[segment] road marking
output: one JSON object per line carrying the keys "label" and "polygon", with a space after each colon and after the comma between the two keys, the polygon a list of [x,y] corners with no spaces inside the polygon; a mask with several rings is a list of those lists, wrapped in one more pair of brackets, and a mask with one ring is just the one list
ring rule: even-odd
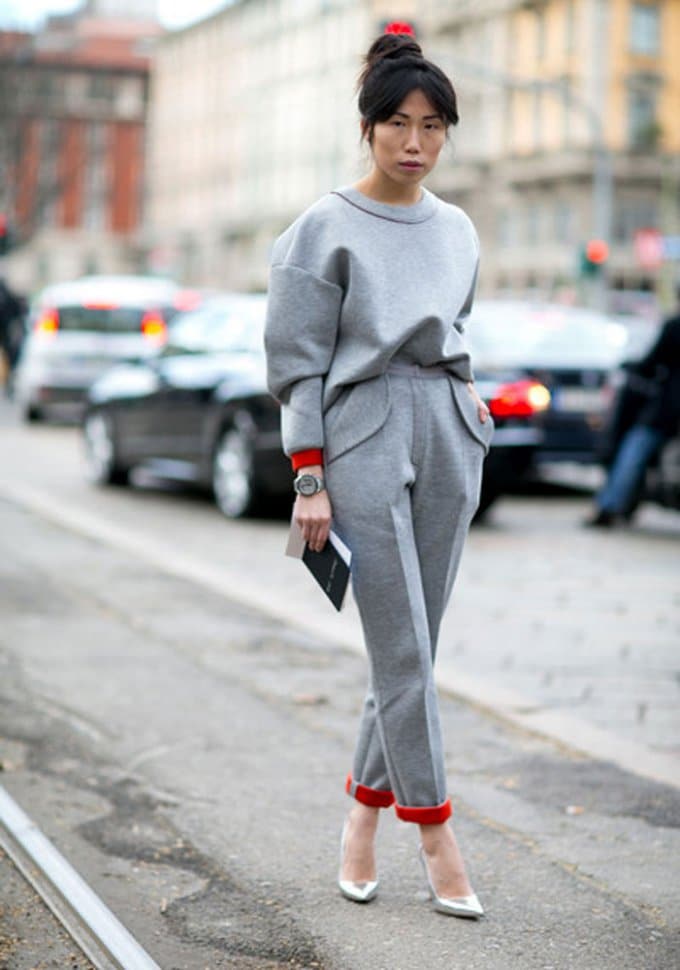
{"label": "road marking", "polygon": [[[130,554],[173,576],[193,582],[220,595],[240,602],[315,638],[365,656],[362,640],[354,626],[338,624],[334,615],[300,610],[298,604],[286,595],[286,590],[274,590],[260,579],[249,581],[242,573],[211,565],[184,552],[178,557],[176,547],[106,521],[100,517],[55,499],[46,492],[24,484],[18,485],[0,477],[0,493],[17,505],[27,508],[64,527]],[[523,695],[468,674],[460,667],[443,658],[436,663],[436,683],[441,690],[497,718],[554,742],[569,750],[614,763],[624,770],[641,777],[680,788],[680,760],[587,723],[575,717],[542,707]]]}
{"label": "road marking", "polygon": [[142,947],[4,789],[0,785],[0,845],[41,897],[77,944],[98,970],[162,970]]}

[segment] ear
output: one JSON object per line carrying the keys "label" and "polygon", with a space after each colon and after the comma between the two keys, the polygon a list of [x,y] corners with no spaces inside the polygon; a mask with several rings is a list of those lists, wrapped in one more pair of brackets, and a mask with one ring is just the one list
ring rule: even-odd
{"label": "ear", "polygon": [[365,118],[361,118],[360,122],[361,140],[365,139],[370,145],[371,141],[371,130],[369,125]]}

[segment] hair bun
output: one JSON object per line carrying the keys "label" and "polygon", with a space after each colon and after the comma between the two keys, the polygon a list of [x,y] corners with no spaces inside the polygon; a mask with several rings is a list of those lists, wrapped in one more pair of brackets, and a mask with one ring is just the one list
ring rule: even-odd
{"label": "hair bun", "polygon": [[394,61],[401,57],[408,56],[423,59],[423,51],[415,39],[412,28],[407,24],[395,22],[388,25],[386,32],[375,40],[369,49],[365,59],[365,74],[372,70],[383,61]]}

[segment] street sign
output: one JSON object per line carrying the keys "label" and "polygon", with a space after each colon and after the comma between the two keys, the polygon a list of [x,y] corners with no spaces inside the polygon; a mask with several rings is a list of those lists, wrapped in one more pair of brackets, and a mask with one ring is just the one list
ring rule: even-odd
{"label": "street sign", "polygon": [[663,237],[660,231],[655,229],[640,229],[635,232],[634,237],[634,245],[636,258],[640,266],[647,269],[658,269],[662,265],[664,258]]}

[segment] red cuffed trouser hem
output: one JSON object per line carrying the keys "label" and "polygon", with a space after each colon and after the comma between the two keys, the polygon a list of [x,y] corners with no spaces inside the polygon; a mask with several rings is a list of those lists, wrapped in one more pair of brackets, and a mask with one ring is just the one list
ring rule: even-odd
{"label": "red cuffed trouser hem", "polygon": [[379,790],[370,788],[353,781],[352,776],[348,774],[346,782],[346,792],[360,802],[371,807],[382,808],[387,808],[394,804],[395,800],[393,793],[388,790]]}
{"label": "red cuffed trouser hem", "polygon": [[452,808],[450,798],[443,803],[432,807],[409,807],[396,804],[395,811],[398,818],[403,821],[416,823],[422,825],[428,825],[441,824],[447,821],[452,814]]}

